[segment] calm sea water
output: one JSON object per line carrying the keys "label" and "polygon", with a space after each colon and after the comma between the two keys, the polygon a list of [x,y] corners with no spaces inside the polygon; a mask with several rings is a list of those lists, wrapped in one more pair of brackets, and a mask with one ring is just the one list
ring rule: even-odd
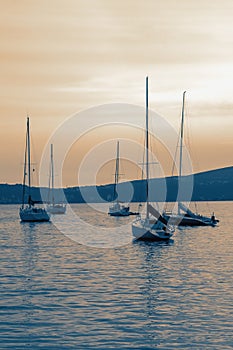
{"label": "calm sea water", "polygon": [[[189,349],[233,349],[233,218],[233,202],[209,203],[210,212],[214,210],[220,221],[219,227],[182,228],[178,229],[172,243],[156,243],[132,242],[129,229],[124,223],[129,222],[132,218],[115,219],[100,212],[94,212],[85,205],[72,205],[73,209],[81,219],[78,224],[76,219],[70,226],[64,216],[56,219],[67,229],[66,233],[72,237],[77,233],[76,240],[84,242],[86,237],[88,245],[80,244],[66,236],[52,223],[31,224],[19,222],[17,206],[0,206],[0,242],[1,246],[0,263],[1,274],[0,281],[0,349]],[[118,247],[109,249],[104,243],[107,235],[118,235],[117,237],[109,237],[109,243],[115,242]],[[198,208],[207,212],[205,203],[201,203]],[[83,225],[82,220],[86,221],[88,225]],[[120,246],[121,239],[124,245]]]}

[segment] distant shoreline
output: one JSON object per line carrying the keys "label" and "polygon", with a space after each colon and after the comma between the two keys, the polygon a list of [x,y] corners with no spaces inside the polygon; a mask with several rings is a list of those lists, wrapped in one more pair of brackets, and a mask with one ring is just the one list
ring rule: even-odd
{"label": "distant shoreline", "polygon": [[[225,168],[217,169],[186,176],[183,177],[184,181],[189,181],[193,175],[193,189],[191,201],[195,202],[214,201],[233,201],[233,166]],[[65,200],[69,203],[104,203],[113,201],[114,186],[112,183],[107,185],[71,187],[60,189],[55,189],[55,196],[57,201],[64,201],[65,194]],[[178,176],[172,177],[150,179],[150,183],[152,195],[150,200],[156,202],[176,202],[179,187]],[[129,182],[123,182],[119,184],[119,192],[121,195],[119,200],[127,202],[145,202],[145,180],[134,180]],[[22,196],[22,184],[0,184],[0,204],[21,204]],[[47,194],[48,188],[31,187],[33,200],[41,200],[41,193],[43,194],[43,198],[47,198]],[[186,201],[190,201],[190,196],[185,197],[185,192],[179,200]],[[132,195],[129,200],[127,193],[129,193],[129,183],[131,190],[133,186]],[[166,183],[166,191],[165,196],[163,191],[164,187],[164,180]]]}

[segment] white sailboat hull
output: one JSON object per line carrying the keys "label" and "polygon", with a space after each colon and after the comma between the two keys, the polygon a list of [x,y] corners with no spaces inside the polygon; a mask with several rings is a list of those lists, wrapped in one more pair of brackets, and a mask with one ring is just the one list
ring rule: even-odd
{"label": "white sailboat hull", "polygon": [[49,213],[54,215],[57,214],[65,214],[66,212],[66,205],[60,204],[53,204],[55,205],[50,204],[52,205],[47,205],[46,210]]}
{"label": "white sailboat hull", "polygon": [[132,233],[135,239],[138,240],[162,241],[168,241],[172,236],[175,230],[167,228],[165,226],[161,227],[161,225],[156,223],[151,225],[146,221],[148,220],[136,220],[132,225]]}
{"label": "white sailboat hull", "polygon": [[115,203],[114,205],[109,208],[109,210],[108,214],[111,216],[129,216],[131,214],[129,210],[130,209],[129,206],[120,205],[119,203]]}
{"label": "white sailboat hull", "polygon": [[19,213],[21,221],[26,222],[41,222],[50,221],[50,216],[46,211],[44,208],[37,208],[28,207],[24,208],[20,208],[20,212]]}

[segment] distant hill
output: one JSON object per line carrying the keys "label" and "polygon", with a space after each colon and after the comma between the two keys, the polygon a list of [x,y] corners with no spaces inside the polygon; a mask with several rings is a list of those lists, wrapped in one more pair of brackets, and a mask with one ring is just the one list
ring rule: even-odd
{"label": "distant hill", "polygon": [[[233,166],[231,167],[224,168],[198,173],[193,175],[194,187],[193,185],[192,201],[216,201],[233,200]],[[66,198],[69,203],[98,202],[109,201],[113,200],[114,187],[112,183],[108,185],[75,187],[65,188],[64,191]],[[170,177],[154,179],[151,179],[149,184],[150,190],[150,201],[163,201],[165,197],[167,201],[176,201],[178,190],[178,178],[176,177]],[[143,202],[146,198],[145,193],[146,185],[145,180],[133,180],[135,181],[120,183],[118,189],[119,199],[123,201],[128,201],[130,197],[132,202]],[[0,184],[0,204],[20,204],[22,199],[22,185],[20,184],[11,185],[7,184]],[[35,200],[41,200],[40,188],[36,187],[32,187],[32,198]],[[180,199],[183,200],[190,199],[184,191],[184,193],[180,193]],[[182,179],[183,183],[189,183],[191,176],[184,176]],[[56,190],[57,198],[59,200],[61,190]],[[43,188],[42,191],[47,192],[47,188]]]}

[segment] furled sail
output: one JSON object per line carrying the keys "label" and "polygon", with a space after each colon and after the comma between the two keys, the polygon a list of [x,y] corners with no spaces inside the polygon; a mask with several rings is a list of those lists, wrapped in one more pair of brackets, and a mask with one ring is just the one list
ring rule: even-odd
{"label": "furled sail", "polygon": [[168,221],[162,216],[160,214],[152,205],[148,203],[148,210],[150,214],[151,214],[161,222],[165,225],[169,224],[168,223]]}

